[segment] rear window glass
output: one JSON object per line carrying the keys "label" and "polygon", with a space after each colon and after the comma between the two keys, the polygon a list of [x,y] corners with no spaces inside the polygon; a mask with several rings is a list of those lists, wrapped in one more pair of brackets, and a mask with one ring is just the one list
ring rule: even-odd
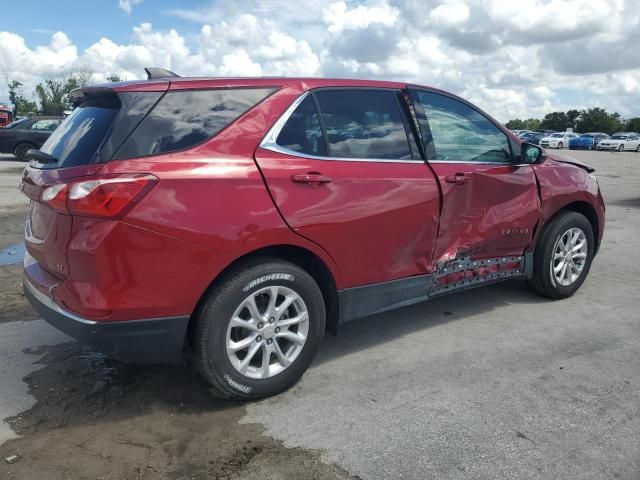
{"label": "rear window glass", "polygon": [[109,130],[120,108],[120,100],[114,95],[89,99],[76,108],[52,134],[40,149],[43,152],[48,154],[57,159],[57,163],[45,166],[58,168],[76,166],[95,162],[98,150]]}
{"label": "rear window glass", "polygon": [[323,90],[315,93],[319,105],[328,143],[330,156],[344,158],[383,159],[411,159],[412,157],[401,111],[394,91],[372,90]]}
{"label": "rear window glass", "polygon": [[274,91],[274,89],[247,89],[225,89],[190,91],[175,91],[166,93],[133,133],[116,153],[114,158],[130,158],[176,151],[191,147],[213,136]]}

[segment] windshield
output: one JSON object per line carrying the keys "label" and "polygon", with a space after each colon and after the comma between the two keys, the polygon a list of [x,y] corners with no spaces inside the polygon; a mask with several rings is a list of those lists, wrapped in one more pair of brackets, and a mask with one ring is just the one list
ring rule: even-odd
{"label": "windshield", "polygon": [[581,138],[588,138],[590,139],[594,137],[594,135],[590,134],[584,134],[579,137]]}
{"label": "windshield", "polygon": [[556,133],[551,135],[552,138],[561,138],[565,135],[562,133]]}
{"label": "windshield", "polygon": [[624,135],[615,135],[611,137],[613,139],[620,140],[624,140],[628,137]]}

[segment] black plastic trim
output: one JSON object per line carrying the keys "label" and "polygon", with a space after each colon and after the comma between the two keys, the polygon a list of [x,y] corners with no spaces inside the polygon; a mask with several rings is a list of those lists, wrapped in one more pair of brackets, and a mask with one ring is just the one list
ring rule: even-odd
{"label": "black plastic trim", "polygon": [[180,363],[183,359],[183,350],[189,316],[170,317],[110,322],[101,322],[84,320],[59,308],[54,308],[41,299],[42,293],[36,293],[32,291],[35,287],[27,286],[26,281],[23,288],[25,296],[37,312],[51,325],[77,340],[93,347],[112,358],[129,363]]}

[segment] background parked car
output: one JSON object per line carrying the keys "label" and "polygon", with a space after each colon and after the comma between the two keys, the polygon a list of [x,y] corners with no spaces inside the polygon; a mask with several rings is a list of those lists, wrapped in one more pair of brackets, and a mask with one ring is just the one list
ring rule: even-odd
{"label": "background parked car", "polygon": [[634,150],[640,152],[640,134],[620,132],[613,135],[608,139],[599,142],[596,146],[596,150],[612,150],[621,151],[628,150],[632,151]]}
{"label": "background parked car", "polygon": [[2,128],[9,124],[13,121],[13,113],[11,109],[5,104],[0,104],[0,128]]}
{"label": "background parked car", "polygon": [[576,138],[580,135],[576,133],[566,132],[558,132],[550,135],[541,139],[539,145],[545,148],[556,148],[561,149],[569,146],[569,142],[572,138]]}
{"label": "background parked car", "polygon": [[539,145],[542,138],[546,137],[547,135],[546,133],[536,132],[529,132],[519,137],[524,141],[535,145]]}
{"label": "background parked car", "polygon": [[20,161],[27,161],[26,152],[30,149],[34,148],[39,149],[55,129],[59,126],[64,117],[43,116],[26,118],[9,124],[6,128],[0,129],[0,153],[9,153],[14,154]]}
{"label": "background parked car", "polygon": [[585,149],[590,150],[594,149],[599,142],[610,137],[606,134],[601,132],[592,132],[583,134],[579,138],[570,139],[569,144],[569,149]]}

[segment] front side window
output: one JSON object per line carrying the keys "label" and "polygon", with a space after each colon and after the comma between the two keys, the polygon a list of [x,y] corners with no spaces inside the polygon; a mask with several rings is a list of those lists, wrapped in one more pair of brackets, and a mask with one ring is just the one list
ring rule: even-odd
{"label": "front side window", "polygon": [[432,148],[427,144],[427,151],[435,151],[435,159],[442,161],[477,162],[500,162],[507,163],[511,161],[510,148],[506,134],[480,113],[466,104],[448,96],[426,91],[417,91],[418,100],[424,110],[431,132],[433,144]]}
{"label": "front side window", "polygon": [[244,88],[240,89],[222,88],[220,89],[171,91],[165,94],[117,152],[114,158],[120,159],[165,153],[189,148],[212,137],[273,92],[273,88]]}
{"label": "front side window", "polygon": [[289,118],[276,139],[276,143],[283,147],[296,152],[317,156],[326,156],[327,152],[322,131],[320,125],[319,118],[312,95],[308,95],[300,104]]}
{"label": "front side window", "polygon": [[397,93],[391,90],[349,90],[320,90],[315,93],[328,143],[328,153],[331,157],[369,159],[391,159],[404,160],[412,158],[407,135],[397,98]]}

